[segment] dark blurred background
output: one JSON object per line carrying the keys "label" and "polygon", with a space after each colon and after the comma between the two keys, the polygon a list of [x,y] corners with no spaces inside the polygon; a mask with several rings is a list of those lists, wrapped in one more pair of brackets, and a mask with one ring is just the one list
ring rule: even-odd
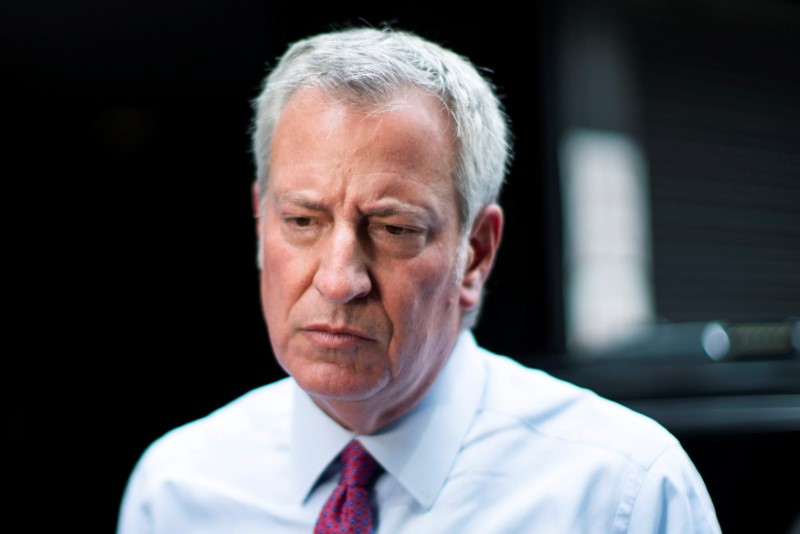
{"label": "dark blurred background", "polygon": [[[798,359],[800,298],[800,5],[792,1],[549,0],[518,8],[500,1],[470,11],[462,5],[407,1],[395,6],[347,1],[321,5],[255,0],[4,1],[0,6],[0,44],[5,137],[3,174],[11,253],[6,255],[11,337],[7,346],[6,429],[11,446],[12,508],[35,531],[49,522],[83,532],[112,532],[127,476],[146,445],[169,429],[199,417],[255,387],[284,376],[272,359],[260,309],[250,188],[254,170],[249,151],[250,105],[268,68],[291,41],[334,28],[361,23],[412,30],[452,48],[488,71],[511,117],[516,153],[502,200],[508,225],[476,335],[485,347],[566,378],[653,416],[679,437],[708,484],[724,532],[787,533],[800,514],[796,488],[800,475],[800,364]],[[571,314],[582,294],[571,285],[576,262],[567,235],[583,216],[564,199],[570,156],[563,142],[576,132],[592,133],[590,147],[627,147],[607,157],[632,154],[644,163],[634,180],[643,201],[633,222],[645,238],[639,251],[644,303],[625,343],[582,343]],[[610,331],[627,331],[623,322]]]}

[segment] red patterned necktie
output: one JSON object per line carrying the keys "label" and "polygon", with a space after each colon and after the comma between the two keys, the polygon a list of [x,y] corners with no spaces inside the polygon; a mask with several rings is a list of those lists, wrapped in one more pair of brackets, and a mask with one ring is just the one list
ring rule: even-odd
{"label": "red patterned necktie", "polygon": [[381,470],[379,465],[357,440],[352,440],[341,454],[342,467],[338,483],[319,515],[313,534],[369,534],[374,532],[370,496],[370,489],[372,484]]}

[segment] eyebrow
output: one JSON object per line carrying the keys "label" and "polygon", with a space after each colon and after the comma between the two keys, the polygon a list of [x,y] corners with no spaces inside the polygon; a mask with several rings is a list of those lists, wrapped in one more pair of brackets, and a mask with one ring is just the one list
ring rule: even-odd
{"label": "eyebrow", "polygon": [[414,206],[402,204],[397,204],[371,210],[368,210],[367,215],[379,217],[389,217],[397,215],[419,216],[428,214],[430,210],[422,206]]}
{"label": "eyebrow", "polygon": [[276,204],[290,203],[314,211],[323,211],[327,209],[327,206],[320,202],[312,200],[305,195],[301,193],[290,191],[276,198]]}
{"label": "eyebrow", "polygon": [[[439,226],[441,222],[436,214],[436,211],[426,204],[420,205],[406,203],[392,198],[386,201],[388,205],[380,206],[362,211],[362,215],[369,217],[381,217],[404,216],[423,219],[430,225]],[[275,202],[277,206],[291,204],[311,211],[326,212],[330,210],[330,206],[324,202],[312,199],[305,192],[288,191],[276,197]]]}
{"label": "eyebrow", "polygon": [[[426,205],[419,206],[398,201],[389,201],[393,204],[373,209],[368,210],[363,214],[372,216],[387,217],[397,215],[422,215],[432,212]],[[327,210],[328,206],[321,202],[313,200],[304,194],[299,192],[291,191],[282,195],[276,199],[276,204],[291,203],[310,210],[321,211]]]}

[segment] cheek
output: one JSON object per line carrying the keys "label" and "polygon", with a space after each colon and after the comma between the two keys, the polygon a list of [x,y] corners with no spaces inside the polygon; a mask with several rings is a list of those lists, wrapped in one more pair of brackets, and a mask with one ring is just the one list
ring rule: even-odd
{"label": "cheek", "polygon": [[313,276],[312,267],[312,255],[306,250],[293,246],[285,241],[277,228],[265,232],[262,244],[261,259],[262,270],[271,287],[286,289],[287,286],[301,284],[311,276]]}
{"label": "cheek", "polygon": [[405,284],[397,294],[398,298],[393,301],[397,304],[393,309],[398,313],[393,317],[400,320],[395,322],[397,336],[393,340],[397,351],[390,351],[394,354],[393,373],[396,377],[403,377],[410,383],[419,383],[434,377],[442,367],[460,327],[460,311],[454,277],[450,276],[443,280],[440,276],[425,280],[419,280],[420,284]]}
{"label": "cheek", "polygon": [[391,307],[390,314],[396,327],[402,332],[406,343],[410,342],[416,347],[422,346],[444,335],[443,329],[448,329],[450,325],[458,324],[460,315],[458,303],[458,287],[453,264],[440,262],[431,262],[427,264],[412,266],[408,269],[396,271],[400,274],[392,277],[389,282],[394,288],[390,295],[382,299],[386,305]]}
{"label": "cheek", "polygon": [[263,244],[261,259],[261,293],[265,316],[271,333],[277,333],[281,326],[289,320],[289,315],[292,307],[301,297],[313,276],[313,271],[307,259],[280,239],[266,235]]}

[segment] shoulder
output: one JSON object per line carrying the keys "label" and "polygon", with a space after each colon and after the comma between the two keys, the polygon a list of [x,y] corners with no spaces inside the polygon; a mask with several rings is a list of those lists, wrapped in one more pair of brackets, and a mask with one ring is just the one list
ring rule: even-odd
{"label": "shoulder", "polygon": [[249,441],[267,445],[272,442],[277,446],[283,446],[278,442],[287,438],[292,405],[292,379],[284,379],[274,383],[252,390],[205,416],[169,431],[151,444],[140,458],[140,469],[143,463],[151,471],[168,467],[172,470],[187,468],[202,462],[212,453],[216,454],[221,451],[234,450],[238,447],[237,443]]}
{"label": "shoulder", "polygon": [[574,518],[577,523],[566,529],[572,531],[588,531],[600,525],[608,532],[650,532],[654,524],[664,520],[681,527],[668,532],[718,533],[719,529],[712,504],[700,475],[676,438],[656,421],[595,393],[504,357],[481,350],[487,378],[485,392],[465,449],[474,449],[472,465],[477,465],[487,457],[493,458],[493,469],[503,464],[526,495],[544,495],[561,516]]}
{"label": "shoulder", "polygon": [[483,411],[496,417],[510,419],[541,438],[617,457],[646,469],[666,450],[679,444],[677,440],[657,422],[618,403],[602,397],[592,391],[557,378],[543,371],[525,366],[509,358],[482,350],[487,372],[487,387],[483,404]]}
{"label": "shoulder", "polygon": [[[216,494],[228,487],[246,487],[250,470],[263,470],[265,483],[287,477],[283,471],[268,468],[276,464],[283,466],[286,462],[275,462],[287,455],[294,387],[291,379],[284,379],[275,383],[252,390],[206,416],[171,430],[153,442],[140,457],[127,482],[120,509],[118,528],[119,533],[152,531],[154,521],[182,521],[192,515],[200,499],[204,506],[210,505],[209,514],[215,510]],[[167,531],[177,531],[169,527],[161,526]]]}

